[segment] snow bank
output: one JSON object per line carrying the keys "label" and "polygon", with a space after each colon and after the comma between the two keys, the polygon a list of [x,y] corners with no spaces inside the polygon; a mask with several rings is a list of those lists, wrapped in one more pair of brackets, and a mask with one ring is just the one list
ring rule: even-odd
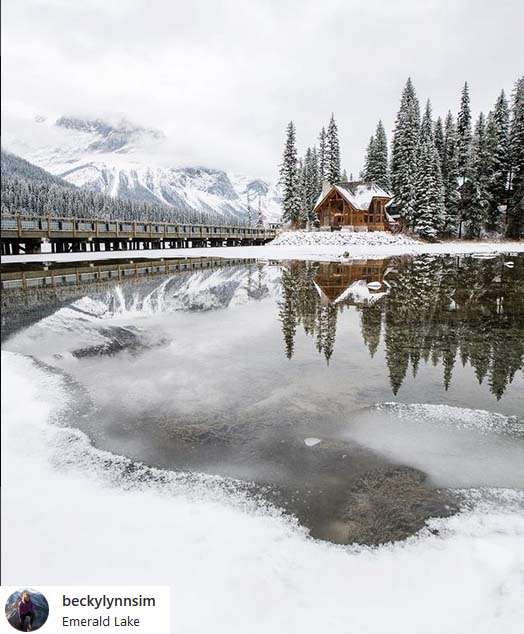
{"label": "snow bank", "polygon": [[[67,401],[65,381],[18,354],[2,352],[3,519],[3,583],[22,584],[21,571],[30,569],[35,584],[170,584],[173,590],[172,631],[184,634],[205,632],[299,634],[333,631],[399,634],[458,634],[464,632],[517,634],[524,621],[524,494],[510,491],[474,492],[470,508],[457,517],[431,522],[438,535],[428,531],[403,543],[373,549],[335,546],[310,540],[301,529],[274,511],[252,505],[233,484],[219,478],[203,478],[152,470],[92,448],[83,434],[50,423]],[[31,489],[31,522],[20,512],[19,489]],[[33,547],[21,550],[11,547],[16,543],[30,543]]]}
{"label": "snow bank", "polygon": [[394,234],[390,232],[344,232],[340,231],[332,232],[323,232],[289,231],[279,234],[270,244],[270,246],[359,246],[372,247],[388,245],[408,245],[419,244],[420,242],[409,237],[399,234]]}

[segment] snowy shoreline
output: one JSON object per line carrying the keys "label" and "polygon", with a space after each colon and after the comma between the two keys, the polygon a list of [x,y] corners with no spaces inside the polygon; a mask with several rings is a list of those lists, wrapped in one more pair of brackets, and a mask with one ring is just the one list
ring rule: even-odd
{"label": "snowy shoreline", "polygon": [[[516,241],[451,241],[436,243],[427,243],[400,236],[398,240],[391,234],[392,241],[372,240],[371,234],[347,234],[347,241],[336,243],[341,238],[330,238],[331,243],[325,243],[325,238],[305,239],[299,238],[295,242],[283,239],[287,234],[283,234],[273,242],[262,246],[245,246],[178,249],[164,249],[65,253],[57,254],[47,253],[24,255],[3,256],[2,262],[6,264],[21,263],[87,261],[115,259],[145,259],[200,258],[250,258],[264,260],[283,260],[348,261],[354,259],[380,259],[388,257],[405,255],[412,256],[427,254],[432,255],[450,255],[524,253],[524,240]],[[301,235],[312,236],[331,236],[340,234],[311,233]],[[286,243],[280,245],[277,241]]]}
{"label": "snowy shoreline", "polygon": [[[33,576],[48,584],[108,583],[133,582],[170,584],[178,606],[172,617],[172,627],[184,632],[201,631],[211,626],[217,632],[319,632],[328,621],[331,627],[379,634],[385,631],[412,634],[419,632],[422,623],[428,633],[467,631],[473,621],[477,632],[517,632],[524,616],[521,598],[524,565],[522,493],[506,489],[470,491],[471,506],[451,518],[430,520],[427,529],[403,542],[374,548],[337,546],[312,540],[300,528],[282,516],[255,509],[225,493],[211,498],[190,480],[170,494],[161,483],[139,481],[133,486],[122,486],[110,480],[122,458],[94,449],[82,433],[52,423],[67,400],[63,381],[17,353],[2,352],[2,364],[6,372],[2,379],[4,476],[8,484],[4,501],[4,547],[17,541],[33,542],[35,533],[46,536],[38,541],[38,557],[25,561],[14,549],[5,548],[4,581],[14,583],[21,565],[31,565]],[[21,471],[33,494],[31,524],[19,512],[17,483]],[[260,614],[261,595],[273,606],[256,625],[253,617]],[[195,630],[195,614],[199,614],[204,596],[208,614]],[[57,565],[74,550],[74,566]],[[95,468],[99,453],[105,458],[105,469]],[[63,504],[63,499],[83,499],[82,505]],[[21,409],[16,395],[24,393],[25,407]],[[379,596],[382,610],[373,609]],[[459,564],[461,575],[451,574]]]}

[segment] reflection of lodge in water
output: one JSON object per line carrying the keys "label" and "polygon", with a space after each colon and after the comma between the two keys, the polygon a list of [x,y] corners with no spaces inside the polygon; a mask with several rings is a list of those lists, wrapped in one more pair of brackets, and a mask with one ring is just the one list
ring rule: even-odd
{"label": "reflection of lodge in water", "polygon": [[337,317],[338,311],[349,305],[373,303],[387,292],[387,285],[383,283],[388,263],[383,260],[359,260],[350,264],[328,263],[293,263],[282,272],[282,290],[283,298],[280,308],[280,317],[283,329],[287,356],[291,359],[294,349],[294,342],[297,324],[302,324],[306,333],[315,337],[317,350],[323,354],[328,363],[332,355],[335,341]]}
{"label": "reflection of lodge in water", "polygon": [[279,313],[287,358],[293,357],[296,331],[299,324],[315,341],[317,350],[329,361],[334,352],[338,313],[353,305],[360,314],[361,337],[372,357],[382,343],[392,391],[396,394],[404,381],[410,366],[415,377],[421,362],[443,366],[443,386],[448,389],[457,360],[470,364],[479,383],[486,380],[492,393],[499,399],[517,374],[524,366],[524,258],[519,256],[483,261],[470,257],[442,257],[422,256],[414,259],[402,258],[395,261],[371,260],[348,263],[291,263],[282,271],[282,296]]}
{"label": "reflection of lodge in water", "polygon": [[386,269],[386,261],[382,260],[363,260],[361,261],[354,261],[350,265],[337,263],[323,263],[319,264],[314,279],[315,284],[320,295],[323,303],[337,302],[343,300],[346,293],[353,283],[362,281],[368,284],[380,284],[380,288],[368,288],[369,293],[372,295],[382,291],[382,281],[384,273]]}

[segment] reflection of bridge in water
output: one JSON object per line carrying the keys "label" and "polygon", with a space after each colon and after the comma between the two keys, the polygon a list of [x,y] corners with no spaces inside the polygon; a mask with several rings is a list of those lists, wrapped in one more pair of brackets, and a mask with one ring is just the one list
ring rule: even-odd
{"label": "reflection of bridge in water", "polygon": [[43,243],[49,243],[51,253],[74,252],[88,252],[172,248],[208,247],[248,245],[261,245],[273,239],[276,234],[275,230],[262,227],[232,226],[226,225],[110,220],[71,217],[65,218],[49,216],[45,217],[17,214],[13,215],[3,214],[0,220],[1,234],[0,239],[2,255],[15,255],[21,253],[41,253]]}
{"label": "reflection of bridge in water", "polygon": [[173,274],[199,270],[228,267],[243,264],[253,263],[254,259],[236,258],[180,258],[167,260],[162,259],[158,260],[141,259],[133,260],[111,260],[105,261],[37,264],[2,264],[1,269],[1,282],[2,290],[21,289],[52,288],[112,281],[119,281],[145,278],[144,276]]}

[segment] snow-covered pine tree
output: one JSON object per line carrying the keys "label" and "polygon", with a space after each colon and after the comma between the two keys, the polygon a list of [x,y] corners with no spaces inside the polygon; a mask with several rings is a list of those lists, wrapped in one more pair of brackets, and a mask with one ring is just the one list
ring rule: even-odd
{"label": "snow-covered pine tree", "polygon": [[[300,226],[303,227],[307,224],[309,217],[308,193],[309,169],[309,158],[307,152],[305,157],[299,161],[299,187],[300,209]],[[308,147],[308,152],[310,151]]]}
{"label": "snow-covered pine tree", "polygon": [[435,143],[431,109],[431,105],[428,99],[421,127],[416,169],[413,200],[413,229],[423,238],[434,239],[443,226],[445,217],[444,198],[444,192],[440,164],[440,158]]}
{"label": "snow-covered pine tree", "polygon": [[510,163],[509,118],[509,106],[503,89],[495,104],[494,110],[488,120],[486,133],[492,154],[492,161],[493,175],[491,187],[491,194],[492,200],[488,214],[488,229],[495,230],[499,228],[501,216],[501,209],[507,208],[508,202],[508,186]]}
{"label": "snow-covered pine tree", "polygon": [[441,169],[442,169],[444,149],[444,134],[443,123],[440,115],[435,122],[434,133],[435,145],[441,161]]}
{"label": "snow-covered pine tree", "polygon": [[347,182],[348,178],[347,172],[345,168],[342,171],[341,177],[341,181],[343,182]]}
{"label": "snow-covered pine tree", "polygon": [[524,236],[524,203],[523,199],[524,195],[524,77],[521,77],[516,83],[513,95],[511,128],[510,131],[510,143],[511,163],[510,186],[511,188],[508,209],[508,218],[507,235],[512,238],[519,238]]}
{"label": "snow-covered pine tree", "polygon": [[312,183],[311,202],[311,214],[310,221],[316,221],[317,217],[315,213],[313,213],[313,208],[321,192],[322,188],[322,183],[320,175],[319,155],[316,146],[312,147],[311,166],[311,179]]}
{"label": "snow-covered pine tree", "polygon": [[499,230],[501,215],[496,193],[497,187],[495,183],[496,178],[495,157],[497,149],[497,129],[495,121],[494,112],[490,111],[487,117],[485,127],[485,139],[486,151],[490,159],[490,190],[489,192],[490,204],[487,210],[485,219],[486,227],[489,231]]}
{"label": "snow-covered pine tree", "polygon": [[413,217],[413,194],[420,129],[420,107],[412,81],[409,77],[402,93],[400,108],[396,120],[393,139],[392,152],[391,179],[392,189],[399,207],[403,228],[411,228]]}
{"label": "snow-covered pine tree", "polygon": [[490,191],[491,187],[492,159],[486,133],[486,125],[484,113],[480,113],[476,123],[472,142],[470,174],[468,181],[464,184],[465,203],[464,209],[465,235],[470,238],[479,238],[486,222],[491,199]]}
{"label": "snow-covered pine tree", "polygon": [[363,169],[360,174],[361,179],[364,181],[371,181],[374,167],[375,159],[375,153],[374,149],[375,145],[375,138],[373,134],[370,139],[366,150]]}
{"label": "snow-covered pine tree", "polygon": [[461,96],[461,101],[459,113],[457,119],[457,131],[458,161],[459,175],[463,181],[467,178],[471,160],[471,145],[472,141],[471,118],[469,90],[467,82],[464,85]]}
{"label": "snow-covered pine tree", "polygon": [[390,185],[388,159],[388,149],[386,133],[382,122],[380,119],[376,129],[374,147],[374,163],[372,176],[371,180],[375,182],[387,191],[390,189]]}
{"label": "snow-covered pine tree", "polygon": [[316,215],[312,212],[318,196],[318,162],[316,148],[307,148],[304,164],[304,193],[306,214],[305,221],[308,222],[312,222],[316,219]]}
{"label": "snow-covered pine tree", "polygon": [[296,226],[300,221],[301,203],[299,193],[299,177],[295,126],[291,120],[286,129],[286,139],[284,149],[282,162],[280,166],[280,176],[279,183],[282,194],[282,218],[284,222],[290,222]]}
{"label": "snow-covered pine tree", "polygon": [[326,169],[325,178],[329,183],[334,184],[340,182],[340,148],[338,134],[338,129],[333,115],[332,113],[326,135]]}
{"label": "snow-covered pine tree", "polygon": [[311,153],[311,162],[312,180],[315,187],[315,200],[320,193],[322,185],[321,179],[319,157],[319,153],[316,147],[317,146],[313,146]]}
{"label": "snow-covered pine tree", "polygon": [[318,162],[319,164],[319,180],[321,185],[322,181],[326,178],[327,170],[327,144],[325,127],[322,127],[319,136]]}
{"label": "snow-covered pine tree", "polygon": [[366,153],[364,168],[361,174],[361,178],[366,181],[375,182],[386,190],[390,190],[390,182],[388,170],[388,151],[386,134],[382,121],[378,122],[375,134],[370,139]]}
{"label": "snow-covered pine tree", "polygon": [[445,209],[444,220],[442,230],[446,235],[454,235],[458,227],[458,222],[460,198],[458,187],[459,176],[458,165],[458,153],[455,124],[450,110],[445,118],[444,135],[444,140],[442,162],[442,174],[444,189],[444,197]]}

